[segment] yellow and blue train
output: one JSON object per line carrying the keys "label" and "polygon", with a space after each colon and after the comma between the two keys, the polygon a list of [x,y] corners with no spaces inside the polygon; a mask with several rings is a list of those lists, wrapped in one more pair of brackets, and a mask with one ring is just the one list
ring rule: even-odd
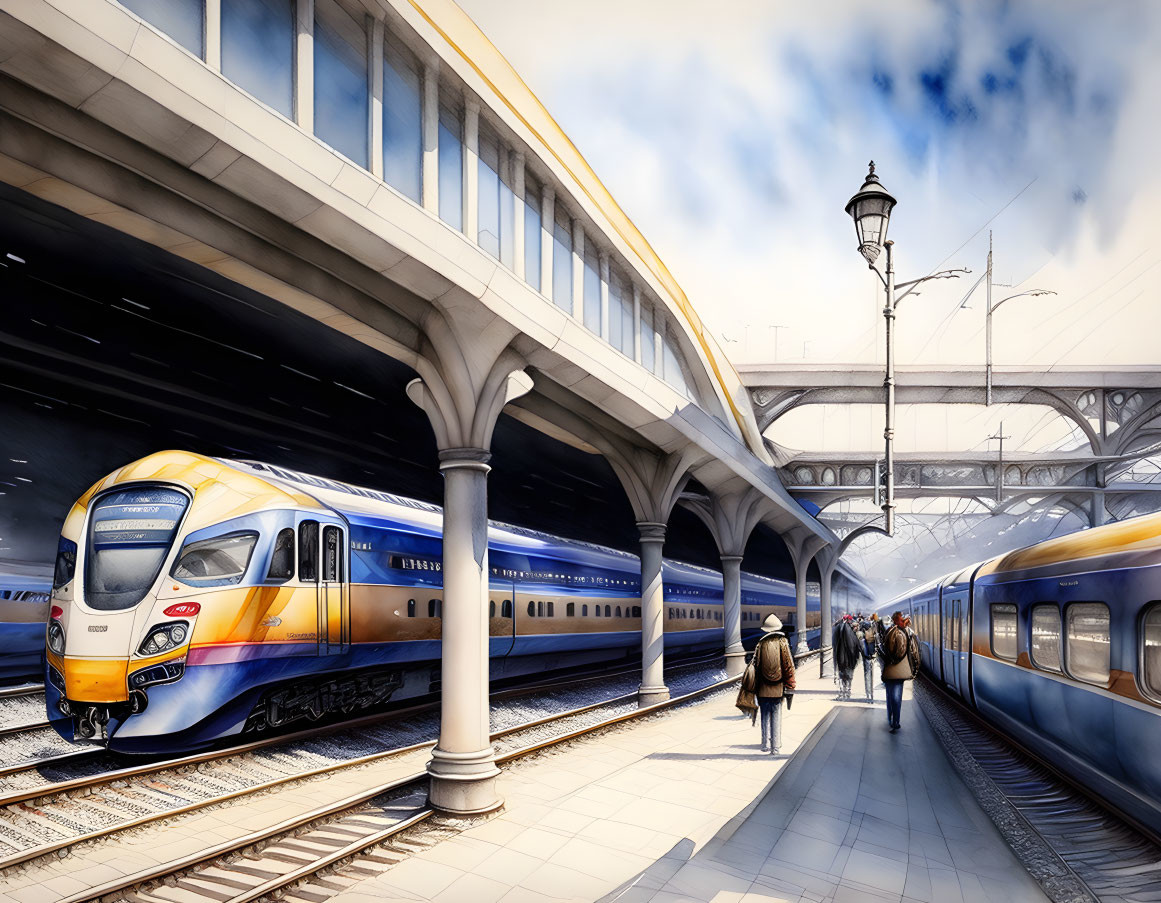
{"label": "yellow and blue train", "polygon": [[884,608],[909,612],[920,642],[922,669],[991,724],[1153,832],[1161,835],[1161,763],[1155,753],[1161,746],[1161,515],[1149,515],[1054,539],[998,557],[920,587]]}
{"label": "yellow and blue train", "polygon": [[[229,461],[173,450],[148,456],[109,475],[86,492],[67,515],[60,540],[46,638],[46,701],[50,722],[67,739],[98,737],[119,751],[153,752],[197,748],[224,738],[438,691],[441,615],[441,509],[430,504],[255,462]],[[633,658],[640,650],[640,562],[631,554],[500,523],[489,524],[489,624],[492,679]],[[668,560],[664,563],[665,649],[723,648],[722,582],[719,572]],[[743,577],[743,636],[753,639],[767,613],[786,616],[795,603],[792,585],[747,573]]]}

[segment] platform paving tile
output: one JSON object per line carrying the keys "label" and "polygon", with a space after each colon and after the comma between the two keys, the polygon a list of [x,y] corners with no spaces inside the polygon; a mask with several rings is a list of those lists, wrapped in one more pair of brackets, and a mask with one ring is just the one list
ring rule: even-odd
{"label": "platform paving tile", "polygon": [[640,723],[630,724],[506,768],[499,782],[506,807],[493,817],[375,877],[363,880],[332,898],[337,903],[392,899],[517,903],[560,900],[629,903],[807,903],[936,903],[987,900],[1035,901],[1047,899],[1017,861],[955,774],[909,693],[900,734],[887,733],[880,688],[877,704],[834,702],[832,684],[803,671],[794,707],[785,715],[783,756],[759,753],[757,729],[734,711],[730,693]]}

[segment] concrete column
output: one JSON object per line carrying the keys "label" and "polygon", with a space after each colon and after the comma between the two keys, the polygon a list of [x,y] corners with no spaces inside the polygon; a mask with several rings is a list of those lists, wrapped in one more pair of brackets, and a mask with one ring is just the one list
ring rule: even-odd
{"label": "concrete column", "polygon": [[553,300],[553,232],[555,224],[555,200],[554,189],[546,185],[542,188],[541,211],[541,293],[549,299]]}
{"label": "concrete column", "polygon": [[474,243],[478,243],[478,185],[479,167],[478,163],[479,143],[479,118],[480,106],[478,101],[470,97],[465,99],[464,137],[463,206],[463,231]]}
{"label": "concrete column", "polygon": [[609,302],[610,260],[607,252],[601,250],[599,258],[600,294],[600,336],[608,342],[610,335],[609,316],[610,318]]}
{"label": "concrete column", "polygon": [[[525,177],[524,156],[522,152],[515,151],[510,153],[509,159],[511,168],[512,184],[514,199],[513,232],[513,272],[519,279],[525,279],[525,220],[524,209]],[[537,236],[532,236],[530,240],[536,240]]]}
{"label": "concrete column", "polygon": [[294,110],[296,123],[307,132],[314,132],[314,0],[296,0],[295,86],[294,97]]}
{"label": "concrete column", "polygon": [[205,0],[204,42],[205,54],[205,61],[210,68],[221,71],[221,0]]}
{"label": "concrete column", "polygon": [[640,287],[635,283],[632,290],[633,292],[633,335],[634,359],[638,364],[642,359],[641,340],[642,342],[641,325],[641,296]]}
{"label": "concrete column", "polygon": [[726,671],[728,676],[740,675],[745,670],[745,653],[741,639],[741,565],[743,557],[739,555],[721,555],[723,579],[724,603],[724,636]]}
{"label": "concrete column", "polygon": [[641,552],[641,600],[642,612],[641,631],[642,653],[642,678],[639,690],[639,705],[642,707],[669,699],[669,691],[664,681],[664,608],[662,566],[662,554],[666,530],[666,524],[640,521],[637,525],[640,534]]}
{"label": "concrete column", "polygon": [[572,315],[578,320],[583,322],[584,286],[584,248],[585,240],[583,226],[579,219],[573,219],[572,224],[572,265],[573,299]]}
{"label": "concrete column", "polygon": [[495,783],[499,773],[490,741],[489,711],[487,497],[488,452],[473,447],[440,450],[440,468],[444,478],[442,663],[440,737],[427,768],[431,777],[430,800],[435,807],[461,814],[489,812],[501,804]]}
{"label": "concrete column", "polygon": [[383,107],[384,23],[382,19],[367,16],[369,82],[370,94],[369,117],[369,138],[368,143],[370,172],[377,178],[383,179]]}
{"label": "concrete column", "polygon": [[832,603],[832,588],[835,566],[820,566],[820,677],[828,677],[833,675],[833,655],[831,629],[833,624]]}
{"label": "concrete column", "polygon": [[423,156],[422,161],[422,193],[423,207],[435,216],[439,213],[438,179],[439,169],[438,151],[439,83],[437,63],[429,63],[424,66],[423,78],[422,133]]}
{"label": "concrete column", "polygon": [[806,560],[800,563],[795,559],[796,624],[797,636],[795,647],[795,655],[805,654],[808,650],[806,635],[807,600],[806,585],[810,558],[806,558]]}

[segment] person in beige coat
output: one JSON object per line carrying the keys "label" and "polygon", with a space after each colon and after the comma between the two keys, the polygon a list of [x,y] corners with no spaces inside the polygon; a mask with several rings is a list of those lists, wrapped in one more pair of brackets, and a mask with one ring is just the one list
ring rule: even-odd
{"label": "person in beige coat", "polygon": [[892,625],[885,634],[880,649],[883,665],[882,678],[886,691],[888,724],[892,734],[900,729],[901,706],[904,681],[914,679],[918,671],[919,655],[917,638],[910,628],[902,612],[897,611],[892,614]]}
{"label": "person in beige coat", "polygon": [[765,633],[756,646],[753,659],[756,675],[755,695],[761,713],[762,749],[775,755],[780,753],[782,705],[784,698],[792,694],[796,686],[793,656],[780,619],[771,613],[761,625]]}

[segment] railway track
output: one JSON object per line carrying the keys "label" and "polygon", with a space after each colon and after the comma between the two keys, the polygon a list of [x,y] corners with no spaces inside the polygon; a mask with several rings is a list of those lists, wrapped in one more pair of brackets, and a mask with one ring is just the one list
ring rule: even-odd
{"label": "railway track", "polygon": [[1161,900],[1161,846],[1111,809],[1093,799],[1035,756],[1007,739],[961,703],[927,680],[916,681],[915,695],[952,761],[1028,870],[1054,901],[1116,903]]}
{"label": "railway track", "polygon": [[[138,903],[189,903],[198,899],[223,903],[249,903],[275,895],[284,900],[317,903],[358,881],[382,872],[408,856],[458,832],[457,821],[439,816],[425,805],[427,775],[419,769],[409,775],[270,826],[64,898],[57,903],[84,903],[98,899],[134,901]],[[492,734],[500,765],[582,736],[704,697],[733,684],[737,678],[729,677],[640,710],[632,694],[522,723]],[[320,871],[338,869],[322,878]]]}
{"label": "railway track", "polygon": [[[399,713],[390,722],[378,715],[321,732],[313,731],[258,741],[241,746],[45,783],[39,771],[10,776],[0,797],[0,869],[9,868],[89,841],[297,782],[317,780],[356,768],[383,768],[404,753],[431,747],[438,732],[438,710],[428,707],[423,712]],[[575,697],[554,692],[557,688],[543,689],[534,701],[523,698],[528,691],[507,693],[505,699],[493,700],[493,726],[502,733],[514,723],[527,728],[539,718],[558,718],[559,711],[575,709]],[[709,670],[703,665],[687,665],[673,670],[668,679],[677,692],[704,683]],[[585,706],[583,710],[612,705],[635,710],[637,696],[631,691]],[[564,686],[593,682],[591,678],[584,681],[568,680]]]}

